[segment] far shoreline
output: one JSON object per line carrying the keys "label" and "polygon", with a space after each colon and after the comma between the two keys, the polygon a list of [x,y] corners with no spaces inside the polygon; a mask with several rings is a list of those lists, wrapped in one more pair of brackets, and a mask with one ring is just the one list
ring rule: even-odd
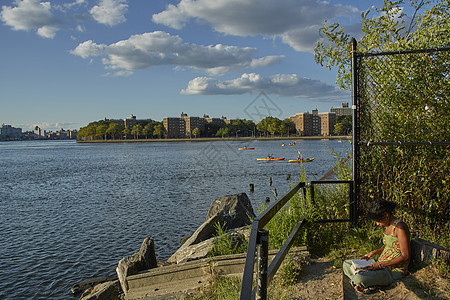
{"label": "far shoreline", "polygon": [[224,141],[250,141],[257,140],[261,141],[280,140],[351,140],[353,136],[294,136],[292,137],[235,137],[219,138],[221,137],[213,138],[175,138],[147,139],[136,139],[102,140],[76,140],[77,143],[125,143],[160,142],[164,143],[167,142],[201,142]]}

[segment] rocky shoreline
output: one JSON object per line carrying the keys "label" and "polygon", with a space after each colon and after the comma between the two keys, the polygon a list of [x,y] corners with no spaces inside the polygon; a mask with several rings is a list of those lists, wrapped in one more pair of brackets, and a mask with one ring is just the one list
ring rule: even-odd
{"label": "rocky shoreline", "polygon": [[144,271],[169,265],[175,265],[202,259],[208,257],[208,252],[212,250],[214,245],[217,224],[219,223],[225,231],[231,234],[234,241],[238,242],[248,238],[250,231],[249,226],[255,216],[249,197],[244,193],[234,195],[229,195],[216,199],[212,202],[204,223],[200,225],[196,231],[182,241],[181,245],[167,261],[158,261],[156,257],[154,241],[151,236],[145,238],[139,251],[130,256],[124,258],[119,261],[116,269],[117,277],[102,277],[85,280],[77,283],[72,286],[71,291],[74,295],[81,295],[79,300],[106,299],[125,299],[128,289],[127,277],[138,273]]}

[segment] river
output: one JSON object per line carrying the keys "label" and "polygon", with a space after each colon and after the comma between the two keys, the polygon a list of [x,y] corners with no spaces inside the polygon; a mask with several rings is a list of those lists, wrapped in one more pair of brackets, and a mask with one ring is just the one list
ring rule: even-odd
{"label": "river", "polygon": [[[351,152],[351,146],[347,141],[327,140],[297,140],[295,146],[288,146],[290,140],[280,141],[236,141],[149,143],[80,144],[73,141],[24,141],[0,143],[0,288],[0,299],[71,299],[70,288],[73,283],[93,277],[114,275],[119,260],[138,251],[144,237],[153,236],[158,260],[165,260],[180,246],[179,241],[193,231],[204,221],[212,200],[225,195],[246,192],[252,202],[255,211],[266,197],[273,199],[273,188],[283,195],[299,179],[300,165],[287,163],[287,159],[295,159],[299,149],[304,157],[314,157],[315,161],[303,164],[310,180],[319,179],[331,169],[335,162],[330,148],[344,156],[346,152]],[[264,162],[255,159],[272,154],[276,157],[286,157],[285,161]],[[242,146],[254,147],[255,150],[237,151]],[[255,187],[254,193],[248,192],[251,182]],[[273,183],[271,188],[268,184],[270,176]]]}

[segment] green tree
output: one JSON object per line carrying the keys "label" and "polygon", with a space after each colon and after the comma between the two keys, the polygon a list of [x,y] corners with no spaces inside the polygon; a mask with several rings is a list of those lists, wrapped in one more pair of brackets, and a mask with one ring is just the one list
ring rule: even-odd
{"label": "green tree", "polygon": [[154,128],[154,130],[153,135],[158,136],[160,139],[161,137],[164,133],[164,128],[162,124],[157,124]]}
{"label": "green tree", "polygon": [[98,127],[94,124],[89,124],[86,129],[87,138],[88,136],[90,139],[94,139],[96,135],[96,127]]}
{"label": "green tree", "polygon": [[292,135],[293,133],[295,136],[296,130],[295,123],[293,122],[288,118],[287,118],[283,120],[282,123],[284,126],[286,130],[285,131],[288,135]]}
{"label": "green tree", "polygon": [[192,131],[192,135],[193,134],[195,138],[200,134],[200,129],[196,127],[196,129],[195,127]]}
{"label": "green tree", "polygon": [[351,133],[352,129],[352,116],[338,116],[336,122],[336,124],[334,128],[334,132],[332,132],[336,135],[348,135]]}
{"label": "green tree", "polygon": [[122,130],[122,134],[123,134],[125,139],[129,138],[128,137],[131,133],[130,129],[127,127],[126,127]]}
{"label": "green tree", "polygon": [[146,138],[147,140],[148,138],[148,136],[152,136],[153,134],[153,129],[154,131],[153,124],[151,123],[149,123],[145,125],[143,129],[143,134]]}
{"label": "green tree", "polygon": [[96,127],[96,136],[101,138],[104,137],[105,141],[107,137],[106,133],[108,128],[109,127],[105,124],[103,124]]}
{"label": "green tree", "polygon": [[139,139],[139,136],[142,135],[143,130],[142,125],[138,124],[134,126],[133,127],[131,131],[131,133],[135,138]]}
{"label": "green tree", "polygon": [[[375,52],[384,51],[395,51],[409,49],[419,49],[445,47],[450,46],[450,32],[448,22],[450,15],[450,7],[448,1],[422,1],[413,0],[408,3],[404,0],[392,1],[385,0],[383,5],[380,9],[370,8],[361,14],[361,28],[364,36],[358,41],[357,51],[362,53],[371,51]],[[330,24],[326,22],[320,32],[322,37],[315,49],[315,61],[322,66],[327,68],[338,67],[337,82],[342,89],[348,89],[351,84],[351,36],[337,23]],[[414,12],[412,18],[403,13],[406,7]],[[373,9],[375,13],[371,14]]]}
{"label": "green tree", "polygon": [[112,122],[109,125],[109,126],[106,131],[106,134],[109,134],[111,138],[112,139],[116,139],[116,135],[117,136],[120,134],[121,130],[120,125],[116,123]]}

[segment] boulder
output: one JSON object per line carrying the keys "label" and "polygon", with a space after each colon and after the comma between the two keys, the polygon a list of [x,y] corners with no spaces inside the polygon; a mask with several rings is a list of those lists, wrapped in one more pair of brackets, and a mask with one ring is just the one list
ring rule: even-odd
{"label": "boulder", "polygon": [[207,257],[208,253],[214,246],[215,237],[208,239],[198,243],[187,246],[185,244],[176,251],[167,261],[169,263],[174,263],[178,264],[190,261]]}
{"label": "boulder", "polygon": [[246,193],[240,193],[235,195],[228,195],[217,199],[213,201],[207,214],[206,219],[207,220],[214,216],[214,215],[221,214],[225,223],[226,221],[226,228],[229,229],[237,228],[245,226],[251,224],[252,220],[255,216],[251,203]]}
{"label": "boulder", "polygon": [[88,290],[86,290],[80,298],[80,300],[118,300],[122,298],[121,295],[122,295],[119,280],[114,280],[116,281],[111,281],[99,284]]}
{"label": "boulder", "polygon": [[120,284],[124,293],[127,294],[128,288],[127,277],[131,275],[135,275],[141,271],[146,270],[157,267],[157,262],[155,252],[154,242],[152,237],[146,237],[141,246],[140,251],[130,256],[124,258],[119,261],[118,266],[116,270]]}
{"label": "boulder", "polygon": [[[216,224],[219,223],[223,226],[225,231],[246,226],[247,225],[251,224],[253,218],[255,217],[251,203],[248,197],[244,192],[236,195],[230,195],[219,198],[213,201],[208,212],[206,220],[182,245],[167,261],[169,263],[178,263],[206,257],[208,251],[212,249],[214,238],[216,234]],[[198,247],[193,246],[195,245],[211,239],[211,241]]]}
{"label": "boulder", "polygon": [[108,281],[113,281],[117,279],[117,277],[96,277],[98,278],[93,278],[81,281],[76,283],[72,285],[71,290],[71,292],[75,295],[79,294],[83,292],[88,289],[92,288],[97,285]]}

